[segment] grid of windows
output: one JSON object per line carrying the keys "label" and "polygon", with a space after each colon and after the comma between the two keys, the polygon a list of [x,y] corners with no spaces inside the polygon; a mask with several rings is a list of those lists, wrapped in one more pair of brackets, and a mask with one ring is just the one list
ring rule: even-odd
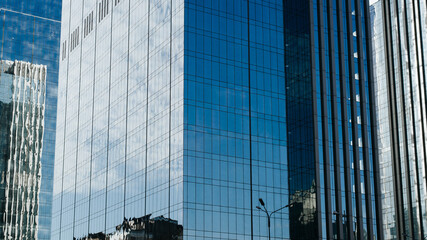
{"label": "grid of windows", "polygon": [[263,198],[269,209],[274,210],[291,203],[291,207],[274,214],[271,220],[271,235],[272,239],[301,238],[360,238],[362,232],[372,238],[377,237],[376,220],[375,149],[372,144],[370,97],[372,93],[366,29],[366,0],[321,0],[283,1],[267,0],[200,1],[194,0],[123,0],[119,1],[105,0],[76,2],[64,1],[62,39],[70,39],[72,30],[82,25],[89,12],[98,10],[93,34],[88,35],[68,57],[61,62],[59,96],[60,104],[56,147],[54,225],[52,233],[55,239],[66,239],[99,232],[111,233],[124,217],[138,217],[148,214],[169,216],[184,226],[184,239],[258,239],[268,235],[267,219],[264,213],[255,209],[259,198]]}
{"label": "grid of windows", "polygon": [[381,165],[381,193],[383,197],[383,205],[382,212],[384,220],[384,229],[385,239],[424,239],[427,235],[427,214],[426,149],[426,88],[427,65],[425,57],[427,53],[426,24],[425,20],[427,16],[426,1],[379,1],[371,5],[372,30],[373,34],[372,43],[374,47],[373,52],[377,62],[375,66],[376,108],[378,115],[377,123],[379,127],[377,128],[379,147],[379,161]]}
{"label": "grid of windows", "polygon": [[167,0],[157,1],[121,0],[119,4],[113,4],[112,0],[100,1],[63,1],[62,41],[71,37],[71,31],[85,24],[85,16],[96,13],[93,33],[86,36],[74,50],[61,62],[60,69],[59,100],[56,154],[52,239],[68,239],[84,237],[91,233],[112,233],[124,218],[142,217],[147,214],[158,216],[162,215],[183,222],[183,115],[184,111],[183,90],[183,17],[183,2]]}
{"label": "grid of windows", "polygon": [[[299,73],[303,76],[307,70],[296,65],[300,62],[310,62],[312,82],[304,84],[308,90],[312,89],[312,104],[314,147],[314,160],[307,163],[315,168],[316,174],[310,173],[309,168],[304,172],[306,179],[315,179],[316,202],[306,206],[315,206],[315,216],[310,222],[296,221],[292,216],[299,211],[301,215],[308,215],[309,207],[291,210],[291,235],[298,239],[300,233],[308,233],[312,220],[318,226],[317,238],[324,239],[360,239],[366,236],[373,238],[381,237],[377,229],[377,224],[381,222],[376,211],[380,198],[378,194],[378,181],[374,178],[378,175],[375,155],[376,148],[371,141],[375,136],[371,129],[373,119],[370,99],[373,93],[369,49],[370,45],[366,41],[369,37],[369,24],[367,11],[368,1],[352,0],[314,0],[295,3],[290,10],[299,9],[299,13],[293,13],[299,18],[312,21],[310,32],[311,58],[304,60],[302,56],[299,61],[289,61],[291,77]],[[290,166],[290,174],[298,174],[298,163]],[[301,33],[299,43],[303,46],[307,41]],[[289,152],[298,152],[293,146],[290,139]],[[300,32],[303,33],[304,22],[300,21]],[[310,110],[309,96],[305,106]],[[289,87],[304,85],[303,81]],[[304,11],[309,17],[300,17]],[[289,100],[294,105],[305,105],[301,103],[296,103]],[[305,181],[301,179],[299,183],[293,183],[302,185]],[[293,125],[288,118],[288,126]],[[288,160],[293,163],[292,157]],[[298,192],[297,196],[304,195]]]}
{"label": "grid of windows", "polygon": [[0,27],[1,53],[2,59],[20,60],[36,64],[47,65],[46,88],[46,95],[45,108],[43,149],[41,161],[42,168],[41,173],[41,183],[39,197],[39,218],[38,239],[50,239],[52,202],[53,176],[54,160],[56,117],[58,74],[58,65],[60,57],[60,51],[58,47],[61,44],[59,35],[61,26],[61,1],[51,0],[37,1],[37,4],[30,0],[24,0],[20,1],[0,1]]}
{"label": "grid of windows", "polygon": [[[255,209],[259,197],[263,198],[270,210],[280,208],[288,203],[287,192],[288,192],[286,150],[284,57],[283,26],[283,14],[281,1],[205,1],[187,0],[185,7],[185,84],[184,207],[185,216],[184,237],[188,239],[257,239],[267,236],[267,219],[264,213]],[[288,211],[284,210],[272,216],[271,239],[284,239],[289,237],[289,231],[287,227]]]}
{"label": "grid of windows", "polygon": [[83,29],[84,33],[84,37],[86,37],[93,31],[94,27],[93,14],[95,12],[91,11],[88,16],[84,19]]}

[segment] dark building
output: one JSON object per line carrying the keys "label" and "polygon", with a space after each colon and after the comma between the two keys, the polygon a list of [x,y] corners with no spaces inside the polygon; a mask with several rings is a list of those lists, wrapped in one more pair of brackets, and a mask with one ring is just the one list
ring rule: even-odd
{"label": "dark building", "polygon": [[373,35],[372,39],[375,75],[375,94],[377,118],[377,128],[379,161],[381,172],[381,184],[383,224],[385,239],[427,239],[427,233],[427,114],[426,110],[427,102],[427,8],[426,0],[412,1],[393,1],[374,1],[370,7],[372,21],[371,26]]}
{"label": "dark building", "polygon": [[41,160],[41,181],[39,197],[38,218],[38,239],[49,240],[50,238],[52,203],[54,159],[56,124],[57,91],[58,81],[58,74],[61,9],[61,0],[0,0],[0,60],[23,61],[38,65],[47,65],[45,110],[44,123],[43,154]]}
{"label": "dark building", "polygon": [[[289,179],[290,201],[310,202],[315,201],[315,217],[295,219],[291,216],[304,216],[305,208],[313,208],[313,204],[299,204],[303,207],[290,207],[290,239],[363,239],[366,235],[370,239],[382,239],[381,226],[379,176],[376,151],[375,122],[373,80],[369,22],[369,1],[355,0],[338,0],[288,1],[284,0],[285,76],[286,84]],[[312,193],[307,196],[314,199],[304,199],[303,191]],[[302,196],[303,200],[298,200],[297,196]]]}

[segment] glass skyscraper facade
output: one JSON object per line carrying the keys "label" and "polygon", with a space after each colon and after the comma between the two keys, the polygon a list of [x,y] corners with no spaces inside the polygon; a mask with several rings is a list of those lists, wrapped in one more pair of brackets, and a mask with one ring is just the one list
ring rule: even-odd
{"label": "glass skyscraper facade", "polygon": [[372,40],[374,61],[377,122],[379,161],[381,172],[381,184],[383,224],[385,239],[425,239],[427,235],[427,178],[426,144],[427,122],[426,101],[427,85],[426,81],[427,67],[427,6],[425,0],[417,1],[375,1],[370,8],[372,21],[371,25],[373,36]]}
{"label": "glass skyscraper facade", "polygon": [[369,1],[355,0],[315,0],[311,1],[284,1],[285,53],[285,79],[287,87],[287,97],[288,156],[290,180],[290,199],[297,204],[290,208],[290,239],[382,239],[381,216],[379,210],[381,206],[379,190],[379,174],[376,143],[371,139],[376,139],[374,106],[373,97],[373,79],[370,37]]}
{"label": "glass skyscraper facade", "polygon": [[379,204],[378,171],[373,123],[375,118],[371,101],[373,94],[369,36],[368,1],[356,0],[305,0],[301,1],[251,0],[220,0],[216,1],[178,0],[117,0],[75,1],[65,0],[63,4],[56,146],[52,239],[79,238],[100,232],[111,233],[126,219],[150,214],[174,219],[184,226],[184,239],[264,239],[268,236],[267,216],[255,208],[261,197],[270,211],[291,203],[290,207],[274,214],[271,220],[271,239],[278,239],[381,239]]}
{"label": "glass skyscraper facade", "polygon": [[41,161],[42,167],[42,176],[39,197],[39,222],[38,239],[50,239],[53,181],[54,153],[56,125],[56,114],[59,54],[59,50],[61,10],[61,0],[46,0],[42,1],[34,0],[2,0],[0,3],[0,22],[1,60],[18,60],[47,66],[45,113],[43,148],[43,152]]}

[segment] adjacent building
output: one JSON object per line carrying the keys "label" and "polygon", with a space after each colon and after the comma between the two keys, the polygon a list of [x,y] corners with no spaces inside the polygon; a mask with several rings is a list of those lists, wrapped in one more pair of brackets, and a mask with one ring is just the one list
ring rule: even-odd
{"label": "adjacent building", "polygon": [[1,213],[0,224],[0,236],[4,239],[37,239],[38,230],[39,198],[41,179],[41,161],[43,149],[43,142],[46,84],[46,66],[17,61],[1,61],[0,80],[0,170],[1,177],[0,184],[0,209]]}
{"label": "adjacent building", "polygon": [[371,19],[373,54],[375,74],[375,95],[377,118],[378,153],[381,172],[381,187],[383,224],[385,239],[426,239],[427,235],[427,138],[427,120],[426,103],[427,85],[426,81],[427,71],[427,8],[425,0],[417,1],[373,1],[370,9]]}
{"label": "adjacent building", "polygon": [[259,239],[268,236],[267,216],[255,208],[260,197],[270,211],[291,204],[271,217],[271,239],[382,239],[380,190],[376,140],[373,78],[370,37],[369,4],[368,0],[238,0],[208,1],[186,0],[115,0],[77,1],[63,0],[56,147],[52,239],[80,238],[94,234],[111,234],[124,220],[150,214],[176,220],[183,227],[183,239]]}
{"label": "adjacent building", "polygon": [[[287,129],[289,185],[290,198],[294,199],[298,196],[314,196],[316,212],[314,217],[307,208],[313,208],[312,200],[293,200],[301,203],[303,207],[290,207],[290,215],[302,216],[298,219],[290,218],[291,239],[382,239],[381,202],[379,187],[379,173],[376,142],[371,139],[376,139],[375,125],[374,96],[369,20],[369,1],[355,0],[314,0],[310,1],[284,1],[285,74],[287,109]],[[305,217],[313,220],[308,223]]]}
{"label": "adjacent building", "polygon": [[31,63],[37,65],[47,65],[45,111],[44,122],[43,154],[41,159],[42,169],[40,190],[39,197],[39,212],[38,239],[50,240],[51,213],[52,205],[53,177],[56,115],[59,50],[61,10],[61,0],[22,0],[18,1],[12,0],[0,0],[0,60],[19,60]]}

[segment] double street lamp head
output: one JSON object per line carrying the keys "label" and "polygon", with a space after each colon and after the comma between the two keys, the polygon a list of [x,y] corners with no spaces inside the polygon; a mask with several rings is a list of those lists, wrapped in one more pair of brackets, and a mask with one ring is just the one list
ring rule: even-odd
{"label": "double street lamp head", "polygon": [[265,204],[262,198],[259,198],[259,201],[262,206],[265,206]]}

